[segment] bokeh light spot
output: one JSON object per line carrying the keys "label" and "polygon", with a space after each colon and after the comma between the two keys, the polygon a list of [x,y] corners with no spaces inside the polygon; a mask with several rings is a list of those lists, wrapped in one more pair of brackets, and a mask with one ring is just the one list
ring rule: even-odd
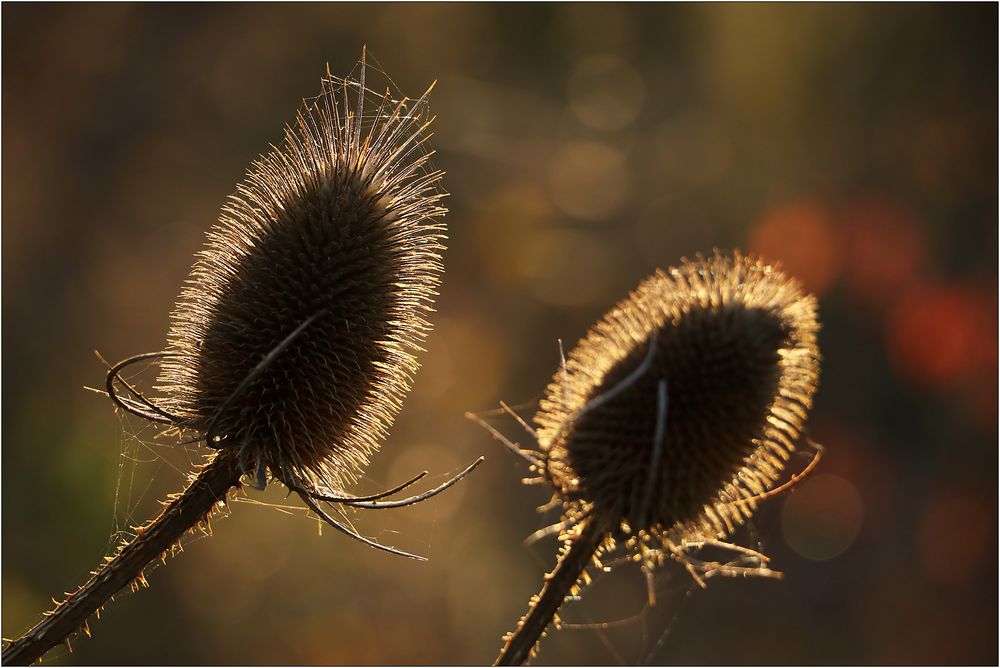
{"label": "bokeh light spot", "polygon": [[783,531],[786,542],[796,553],[810,560],[823,561],[835,558],[843,553],[853,544],[861,529],[863,517],[863,503],[860,495],[853,483],[840,476],[825,474],[810,477],[788,496],[783,508]]}
{"label": "bokeh light spot", "polygon": [[730,130],[725,118],[710,109],[691,108],[661,124],[652,136],[652,147],[655,152],[655,162],[659,178],[666,182],[694,188],[707,186],[716,182],[724,175],[731,165],[733,149]]}
{"label": "bokeh light spot", "polygon": [[483,207],[473,221],[476,240],[476,266],[487,273],[496,284],[508,285],[517,283],[520,277],[510,269],[515,265],[532,237],[554,227],[561,216],[542,187],[531,184],[517,184],[501,188],[485,197]]}
{"label": "bokeh light spot", "polygon": [[537,298],[549,304],[563,306],[575,306],[599,302],[607,297],[608,287],[612,272],[610,259],[594,235],[583,231],[568,229],[553,229],[534,235],[529,239],[515,265],[518,273]]}
{"label": "bokeh light spot", "polygon": [[554,201],[561,210],[576,218],[591,221],[597,221],[608,218],[621,207],[629,188],[629,180],[624,157],[621,152],[605,144],[594,142],[570,142],[559,148],[550,165],[550,184]]}
{"label": "bokeh light spot", "polygon": [[925,240],[912,215],[895,202],[880,197],[855,202],[844,214],[842,222],[845,239],[845,272],[848,285],[856,298],[874,305],[881,305],[903,286],[914,280],[920,269],[925,253]]}
{"label": "bokeh light spot", "polygon": [[[436,374],[421,374],[419,382],[422,391],[414,394],[414,398],[423,397],[423,388],[427,385],[427,400],[440,406],[443,402],[462,401],[454,410],[462,410],[458,406],[488,404],[494,401],[506,377],[504,363],[507,353],[494,324],[479,317],[438,317],[435,329],[435,343],[431,346],[426,364],[437,365],[439,351],[445,356]],[[456,394],[456,388],[461,385],[460,394]]]}
{"label": "bokeh light spot", "polygon": [[898,371],[906,378],[931,385],[950,385],[962,380],[976,371],[976,362],[983,346],[996,345],[995,337],[991,343],[983,327],[986,314],[981,312],[974,295],[958,285],[927,285],[915,287],[897,302],[889,314],[886,324],[887,349]]}
{"label": "bokeh light spot", "polygon": [[814,202],[797,202],[778,207],[767,214],[751,231],[748,242],[749,250],[769,261],[780,261],[787,273],[800,279],[808,290],[818,294],[825,292],[836,278],[840,263],[838,243],[826,211]]}
{"label": "bokeh light spot", "polygon": [[637,71],[628,62],[616,56],[592,56],[579,62],[571,75],[568,86],[568,96],[571,110],[585,124],[598,130],[617,130],[625,127],[635,120],[640,111],[645,91],[643,80]]}

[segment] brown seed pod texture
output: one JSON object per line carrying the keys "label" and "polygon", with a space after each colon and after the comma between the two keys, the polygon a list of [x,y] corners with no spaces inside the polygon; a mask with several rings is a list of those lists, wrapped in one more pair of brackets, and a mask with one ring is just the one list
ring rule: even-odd
{"label": "brown seed pod texture", "polygon": [[724,537],[753,512],[755,498],[774,485],[802,432],[819,375],[816,299],[778,270],[740,254],[716,254],[654,274],[592,327],[551,381],[536,418],[546,474],[564,500],[569,517],[589,513],[617,532],[652,536],[669,546]]}
{"label": "brown seed pod texture", "polygon": [[396,101],[366,89],[364,62],[358,82],[326,76],[319,97],[305,103],[293,125],[286,127],[284,144],[256,161],[223,209],[193,267],[173,315],[159,383],[168,410],[184,418],[186,425],[238,450],[241,468],[263,480],[265,466],[274,477],[298,487],[335,493],[354,481],[389,428],[417,367],[415,355],[430,326],[425,318],[440,280],[443,234],[440,175],[428,167],[427,93],[417,101]]}

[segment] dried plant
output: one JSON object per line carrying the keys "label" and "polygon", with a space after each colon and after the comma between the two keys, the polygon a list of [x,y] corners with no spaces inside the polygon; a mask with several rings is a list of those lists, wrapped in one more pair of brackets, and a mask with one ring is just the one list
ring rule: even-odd
{"label": "dried plant", "polygon": [[[722,541],[753,513],[759,501],[791,486],[817,463],[819,450],[806,470],[777,488],[783,468],[800,440],[819,374],[815,297],[804,294],[798,283],[774,268],[740,254],[716,254],[652,275],[589,330],[557,371],[535,417],[537,430],[521,422],[537,439],[538,451],[521,449],[484,424],[539,474],[528,483],[548,483],[554,490],[553,503],[563,507],[561,522],[539,533],[560,533],[564,545],[557,565],[513,633],[507,636],[498,664],[520,664],[527,660],[566,596],[587,580],[586,567],[618,544],[647,574],[670,558],[681,563],[700,586],[715,575],[777,576],[764,554]],[[699,559],[695,555],[706,546],[727,550],[738,558],[729,564]]]}
{"label": "dried plant", "polygon": [[[334,528],[378,549],[413,558],[420,558],[363,537],[322,507],[389,508],[409,505],[439,493],[466,475],[481,459],[441,486],[404,500],[384,500],[417,482],[425,473],[380,494],[356,497],[347,493],[388,431],[417,368],[415,355],[430,326],[426,319],[440,279],[444,232],[440,172],[429,168],[427,92],[417,100],[396,100],[365,88],[366,64],[363,56],[357,81],[325,76],[320,96],[306,102],[285,134],[285,143],[254,163],[208,235],[173,314],[166,351],[132,357],[109,368],[105,391],[119,408],[172,430],[192,432],[215,452],[186,488],[81,586],[2,653],[4,664],[30,663],[77,631],[89,632],[87,619],[122,587],[146,582],[142,572],[151,561],[169,553],[189,529],[206,520],[246,474],[259,489],[271,478],[297,493],[315,514]],[[160,362],[159,399],[148,398],[121,375],[132,364]]]}

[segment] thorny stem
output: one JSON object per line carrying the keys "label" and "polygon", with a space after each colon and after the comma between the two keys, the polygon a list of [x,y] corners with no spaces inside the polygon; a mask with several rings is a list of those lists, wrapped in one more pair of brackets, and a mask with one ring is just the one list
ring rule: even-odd
{"label": "thorny stem", "polygon": [[510,634],[504,647],[494,665],[522,665],[529,659],[534,648],[547,627],[553,620],[559,608],[580,578],[606,536],[604,525],[592,516],[582,522],[582,528],[561,557],[552,573],[546,576],[546,580],[538,596],[534,598],[527,613],[519,623],[515,631]]}
{"label": "thorny stem", "polygon": [[34,627],[3,650],[2,665],[28,665],[39,659],[51,648],[61,643],[67,643],[70,635],[81,630],[89,634],[87,619],[99,609],[122,588],[137,581],[145,584],[143,571],[150,562],[162,556],[183,537],[186,532],[208,517],[218,502],[224,501],[230,489],[239,484],[240,472],[234,457],[224,450],[208,463],[182,493],[172,500],[158,517],[142,528],[133,540],[122,547],[116,556],[97,570],[89,581],[50,612]]}

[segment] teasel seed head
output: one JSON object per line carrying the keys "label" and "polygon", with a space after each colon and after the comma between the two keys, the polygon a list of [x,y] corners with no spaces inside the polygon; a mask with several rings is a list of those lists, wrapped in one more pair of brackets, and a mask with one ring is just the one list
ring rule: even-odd
{"label": "teasel seed head", "polygon": [[660,545],[659,555],[675,553],[681,545],[724,537],[751,515],[760,496],[776,484],[803,431],[819,375],[816,298],[805,294],[797,281],[751,257],[716,253],[652,275],[589,330],[551,381],[535,418],[545,474],[563,501],[568,518],[591,516],[636,546]]}
{"label": "teasel seed head", "polygon": [[[328,525],[372,547],[406,557],[425,559],[364,537],[322,507],[397,508],[421,502],[449,488],[480,464],[482,458],[435,488],[404,499],[386,500],[424,477],[426,472],[376,495],[354,496],[341,491],[364,467],[395,416],[417,366],[415,355],[429,328],[426,316],[439,281],[443,235],[440,172],[429,169],[427,94],[412,103],[374,94],[365,87],[366,61],[363,51],[358,82],[333,78],[328,71],[319,96],[306,104],[286,133],[285,144],[255,162],[211,230],[172,315],[167,350],[134,355],[108,367],[104,391],[118,409],[156,423],[198,432],[195,439],[219,450],[153,520],[142,527],[83,584],[27,632],[4,647],[3,664],[28,665],[78,630],[90,635],[88,619],[124,586],[147,585],[143,570],[157,557],[164,558],[193,526],[202,525],[249,472],[259,488],[266,486],[268,469]],[[153,361],[160,362],[159,388],[166,396],[151,400],[122,374],[128,368]]]}
{"label": "teasel seed head", "polygon": [[331,494],[355,481],[391,425],[418,365],[415,356],[430,326],[426,318],[439,285],[444,236],[441,173],[429,167],[427,92],[416,101],[397,101],[366,89],[364,59],[358,81],[334,78],[327,70],[319,97],[305,102],[292,125],[286,127],[284,144],[258,159],[228,201],[197,258],[172,317],[158,388],[167,395],[161,406],[216,443],[237,448],[242,469],[264,481],[265,470],[291,486]]}

